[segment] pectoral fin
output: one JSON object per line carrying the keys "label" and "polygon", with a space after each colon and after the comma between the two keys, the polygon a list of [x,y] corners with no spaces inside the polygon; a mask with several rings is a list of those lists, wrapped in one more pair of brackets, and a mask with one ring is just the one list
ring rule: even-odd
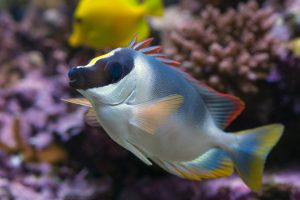
{"label": "pectoral fin", "polygon": [[89,100],[85,98],[70,98],[68,99],[62,99],[63,101],[74,104],[79,105],[85,106],[89,107],[89,108],[85,114],[85,120],[87,124],[93,127],[99,127],[100,125],[98,121],[97,122],[96,114]]}
{"label": "pectoral fin", "polygon": [[71,98],[67,99],[60,99],[63,101],[74,104],[86,106],[88,107],[92,107],[92,106],[88,99],[84,98]]}
{"label": "pectoral fin", "polygon": [[145,103],[135,106],[134,106],[133,110],[133,114],[134,118],[130,119],[130,124],[131,124],[145,131],[150,134],[154,135],[155,134],[157,129],[179,108],[183,101],[183,97],[181,95],[175,94],[176,95],[171,95],[161,99]]}

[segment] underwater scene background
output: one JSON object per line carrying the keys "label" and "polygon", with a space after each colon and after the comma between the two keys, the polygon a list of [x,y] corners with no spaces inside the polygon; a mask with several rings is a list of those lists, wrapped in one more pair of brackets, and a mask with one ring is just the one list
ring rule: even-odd
{"label": "underwater scene background", "polygon": [[[93,200],[111,199],[126,200],[154,200],[158,199],[187,200],[300,200],[300,30],[300,0],[294,0],[249,0],[165,0],[162,7],[150,7],[133,21],[130,17],[119,20],[110,17],[110,13],[118,12],[120,0],[101,1],[101,5],[107,4],[103,12],[106,17],[101,19],[92,9],[100,1],[84,0],[90,4],[80,11],[92,15],[86,20],[77,18],[79,1],[73,0],[0,0],[0,170],[0,199],[36,200],[34,199]],[[138,31],[142,39],[152,36],[156,45],[161,45],[162,51],[171,58],[181,62],[179,67],[196,78],[219,91],[236,95],[245,101],[245,111],[225,130],[232,131],[247,129],[270,123],[282,123],[286,126],[283,137],[267,159],[262,189],[255,193],[250,191],[236,174],[230,177],[197,182],[180,179],[164,171],[156,165],[148,167],[132,154],[113,142],[102,129],[89,126],[84,119],[86,108],[64,103],[61,99],[81,96],[68,85],[67,73],[70,67],[85,64],[92,58],[110,50],[132,38]],[[136,1],[132,0],[127,2],[136,6],[136,11],[142,3],[151,5],[152,0]],[[87,32],[100,30],[95,37]],[[106,22],[98,25],[98,21]],[[133,16],[133,11],[127,15]]]}

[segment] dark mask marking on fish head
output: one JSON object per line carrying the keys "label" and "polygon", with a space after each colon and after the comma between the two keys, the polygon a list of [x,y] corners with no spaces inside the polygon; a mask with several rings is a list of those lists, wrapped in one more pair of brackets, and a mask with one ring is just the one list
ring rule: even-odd
{"label": "dark mask marking on fish head", "polygon": [[125,53],[127,52],[121,49],[112,55],[108,57],[101,57],[97,60],[92,63],[85,66],[80,66],[71,68],[68,73],[69,81],[70,86],[76,89],[81,89],[86,90],[88,89],[101,87],[116,83],[126,76],[133,68],[133,60],[130,56]]}

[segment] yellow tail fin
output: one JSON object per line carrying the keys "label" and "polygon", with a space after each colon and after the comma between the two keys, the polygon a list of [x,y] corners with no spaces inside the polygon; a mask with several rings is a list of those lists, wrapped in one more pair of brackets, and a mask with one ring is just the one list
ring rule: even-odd
{"label": "yellow tail fin", "polygon": [[271,125],[263,126],[258,128],[237,132],[237,142],[231,150],[230,156],[233,161],[238,173],[245,183],[254,191],[260,188],[262,180],[263,171],[264,165],[266,158],[270,151],[275,145],[281,137],[284,127],[280,124],[273,124]]}

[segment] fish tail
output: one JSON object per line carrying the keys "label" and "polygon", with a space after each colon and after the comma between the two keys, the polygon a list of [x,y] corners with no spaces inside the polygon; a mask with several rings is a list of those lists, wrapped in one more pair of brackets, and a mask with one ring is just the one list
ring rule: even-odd
{"label": "fish tail", "polygon": [[283,132],[284,126],[280,124],[272,124],[248,130],[237,132],[237,141],[231,147],[229,152],[230,156],[239,175],[246,184],[254,191],[259,189],[261,185],[264,165],[267,156],[271,150],[279,140]]}
{"label": "fish tail", "polygon": [[162,16],[163,12],[163,7],[162,0],[145,0],[144,3],[145,8],[146,12],[147,15]]}

